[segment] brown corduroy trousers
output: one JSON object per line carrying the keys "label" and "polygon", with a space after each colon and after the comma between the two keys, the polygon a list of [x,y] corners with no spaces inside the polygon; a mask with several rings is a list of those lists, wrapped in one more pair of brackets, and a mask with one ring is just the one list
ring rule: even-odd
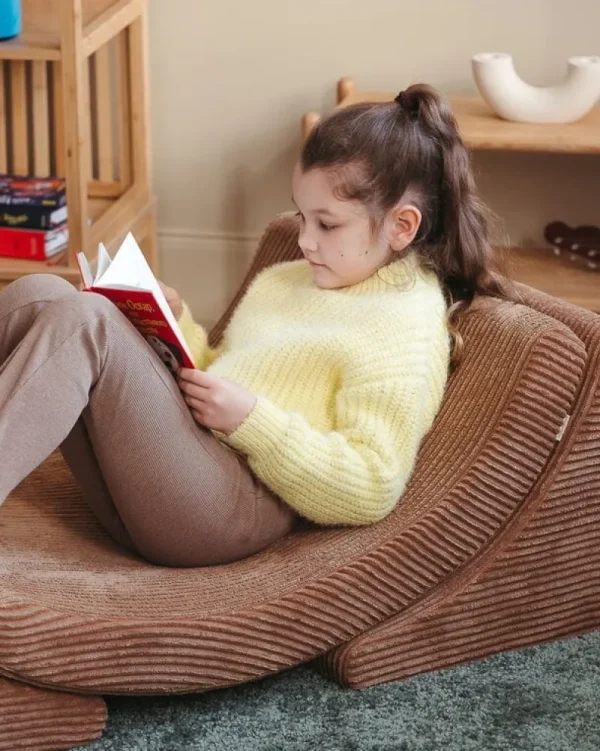
{"label": "brown corduroy trousers", "polygon": [[253,475],[244,458],[219,441],[209,430],[195,422],[176,383],[153,349],[112,303],[96,293],[80,292],[60,277],[48,273],[23,276],[0,291],[0,501],[59,446],[86,500],[102,525],[116,541],[153,563],[169,566],[202,566],[229,562],[249,556],[290,532],[298,520],[297,514]]}

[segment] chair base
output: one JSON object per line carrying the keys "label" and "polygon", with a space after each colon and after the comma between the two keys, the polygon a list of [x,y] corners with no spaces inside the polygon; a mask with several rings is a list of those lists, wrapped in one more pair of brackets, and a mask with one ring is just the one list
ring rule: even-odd
{"label": "chair base", "polygon": [[59,751],[88,743],[100,737],[104,730],[107,718],[107,707],[102,697],[73,694],[29,686],[0,676],[0,751],[13,751],[17,749],[31,751]]}

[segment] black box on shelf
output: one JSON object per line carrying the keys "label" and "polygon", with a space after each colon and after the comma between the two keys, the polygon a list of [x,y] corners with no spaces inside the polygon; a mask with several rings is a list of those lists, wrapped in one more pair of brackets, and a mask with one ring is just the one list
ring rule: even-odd
{"label": "black box on shelf", "polygon": [[65,178],[55,177],[44,178],[26,177],[10,175],[0,175],[0,226],[14,228],[41,229],[51,229],[67,221],[66,183]]}

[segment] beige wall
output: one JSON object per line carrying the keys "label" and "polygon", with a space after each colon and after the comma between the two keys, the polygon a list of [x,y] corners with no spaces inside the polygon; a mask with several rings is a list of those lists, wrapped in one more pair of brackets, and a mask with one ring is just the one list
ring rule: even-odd
{"label": "beige wall", "polygon": [[[469,57],[479,51],[506,51],[513,54],[518,73],[532,84],[547,85],[561,80],[570,54],[600,54],[600,2],[594,0],[375,0],[221,0],[215,3],[198,0],[150,0],[151,109],[153,129],[155,186],[159,201],[162,277],[182,290],[200,321],[214,322],[241,278],[258,233],[275,213],[290,208],[290,174],[299,149],[299,122],[304,111],[329,112],[333,106],[336,80],[348,74],[363,89],[399,90],[416,81],[427,81],[446,93],[474,93]],[[600,158],[489,154],[476,155],[477,178],[486,199],[505,221],[504,229],[511,242],[540,242],[543,225],[554,218],[579,223],[600,221]]]}

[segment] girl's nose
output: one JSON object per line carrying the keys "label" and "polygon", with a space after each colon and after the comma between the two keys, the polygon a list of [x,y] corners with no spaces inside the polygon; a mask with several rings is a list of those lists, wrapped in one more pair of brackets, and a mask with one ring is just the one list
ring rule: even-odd
{"label": "girl's nose", "polygon": [[307,231],[306,227],[303,227],[300,231],[298,242],[301,249],[304,253],[313,252],[317,251],[317,243],[315,238]]}

